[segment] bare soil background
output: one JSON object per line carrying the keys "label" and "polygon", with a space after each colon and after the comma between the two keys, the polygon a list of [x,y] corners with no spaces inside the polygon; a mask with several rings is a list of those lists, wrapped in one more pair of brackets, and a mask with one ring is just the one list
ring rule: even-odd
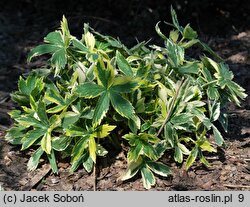
{"label": "bare soil background", "polygon": [[[66,3],[58,0],[49,1],[27,0],[1,0],[0,5],[0,185],[6,190],[93,190],[93,176],[87,173],[83,168],[73,174],[69,173],[69,164],[64,160],[59,160],[59,175],[53,175],[46,160],[43,160],[36,171],[28,172],[26,167],[29,156],[32,154],[32,150],[21,152],[19,147],[10,145],[3,140],[5,132],[12,124],[7,112],[15,108],[15,104],[11,101],[9,93],[17,88],[17,82],[19,75],[29,72],[33,68],[43,65],[43,58],[29,64],[26,63],[27,54],[30,49],[40,43],[47,33],[59,27],[59,22],[63,14],[68,18],[70,29],[74,35],[79,36],[82,32],[83,22],[88,23],[99,32],[121,38],[122,42],[129,46],[139,41],[151,39],[151,43],[162,44],[154,30],[154,25],[159,21],[170,21],[170,3],[177,9],[179,19],[182,25],[189,23],[197,30],[201,38],[205,41],[226,60],[235,75],[235,80],[250,94],[250,3],[246,0],[239,1],[235,0],[216,0],[171,1],[157,0],[153,1],[145,0],[130,0],[118,2],[114,0],[100,1],[94,0],[90,1],[78,0]],[[218,149],[218,153],[208,154],[207,158],[211,164],[211,168],[205,168],[199,161],[186,173],[180,165],[176,165],[170,157],[165,156],[162,161],[170,165],[173,172],[172,176],[166,178],[156,177],[156,186],[150,190],[250,190],[250,100],[249,95],[243,103],[241,108],[230,105],[229,110],[229,133],[223,133],[226,141],[224,147]],[[122,184],[117,178],[126,170],[126,158],[124,152],[117,152],[115,156],[110,156],[99,161],[100,165],[98,169],[97,190],[144,190],[139,176]]]}

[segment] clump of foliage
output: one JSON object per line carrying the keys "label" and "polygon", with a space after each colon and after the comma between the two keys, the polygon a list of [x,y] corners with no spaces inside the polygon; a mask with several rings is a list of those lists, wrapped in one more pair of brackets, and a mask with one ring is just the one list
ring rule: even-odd
{"label": "clump of foliage", "polygon": [[[46,155],[54,173],[58,172],[57,163],[58,156],[71,157],[71,171],[77,170],[79,166],[83,166],[87,172],[91,172],[95,166],[98,156],[105,156],[109,152],[104,148],[103,143],[109,143],[112,147],[112,140],[127,144],[129,148],[127,155],[128,168],[121,180],[128,180],[140,172],[144,187],[148,189],[155,184],[155,174],[167,176],[171,173],[169,167],[158,160],[165,154],[170,152],[177,163],[185,163],[187,170],[198,158],[204,165],[209,165],[204,155],[204,151],[217,152],[207,133],[213,133],[216,145],[222,146],[224,139],[214,123],[218,121],[226,131],[227,128],[226,104],[231,101],[239,105],[241,100],[246,97],[243,88],[233,81],[233,74],[223,60],[204,43],[199,40],[197,33],[191,28],[189,24],[184,27],[179,25],[175,11],[171,9],[173,24],[173,29],[168,37],[162,33],[157,23],[156,30],[164,42],[164,47],[153,45],[149,46],[142,42],[129,49],[118,40],[112,37],[100,34],[92,29],[88,25],[84,25],[84,34],[80,40],[70,34],[66,18],[62,20],[60,30],[49,33],[44,39],[44,44],[35,47],[29,54],[28,61],[37,56],[49,54],[50,58],[45,68],[33,70],[27,77],[20,77],[18,84],[18,90],[12,94],[12,99],[19,104],[20,109],[11,111],[10,115],[15,122],[12,128],[7,131],[6,138],[10,143],[21,145],[23,150],[30,148],[36,148],[28,163],[28,170],[36,169],[42,154]],[[197,59],[186,55],[185,51],[195,45],[199,46],[208,56],[203,54]]]}

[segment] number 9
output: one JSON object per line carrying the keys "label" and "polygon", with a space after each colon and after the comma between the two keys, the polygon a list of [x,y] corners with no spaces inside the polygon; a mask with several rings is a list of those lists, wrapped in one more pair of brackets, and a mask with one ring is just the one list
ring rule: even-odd
{"label": "number 9", "polygon": [[243,202],[244,200],[244,195],[243,194],[239,194],[238,197],[239,202]]}

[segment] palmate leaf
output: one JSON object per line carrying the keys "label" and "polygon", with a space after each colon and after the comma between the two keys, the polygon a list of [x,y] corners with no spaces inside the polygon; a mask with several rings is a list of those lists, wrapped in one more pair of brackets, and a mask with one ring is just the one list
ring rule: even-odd
{"label": "palmate leaf", "polygon": [[31,61],[32,58],[36,56],[38,56],[49,53],[50,54],[52,55],[51,59],[51,63],[55,65],[56,67],[55,75],[57,75],[60,71],[60,69],[64,68],[67,62],[67,51],[66,51],[68,46],[69,45],[65,44],[63,36],[61,32],[57,31],[56,31],[48,34],[44,39],[44,42],[47,44],[40,45],[31,50],[31,51],[28,56],[28,61]]}
{"label": "palmate leaf", "polygon": [[130,142],[129,143],[131,146],[130,150],[128,154],[128,161],[130,162],[134,161],[134,162],[141,156],[139,155],[143,155],[151,159],[152,160],[157,160],[157,152],[152,144],[150,144],[150,142],[156,144],[161,140],[157,137],[153,135],[144,133],[141,133],[138,135],[131,133],[127,134],[122,137]]}
{"label": "palmate leaf", "polygon": [[35,96],[39,95],[39,94],[43,89],[45,85],[43,81],[43,77],[36,76],[35,74],[32,74],[28,76],[26,80],[24,80],[20,75],[20,78],[18,84],[19,91],[24,95],[30,96],[31,95]]}

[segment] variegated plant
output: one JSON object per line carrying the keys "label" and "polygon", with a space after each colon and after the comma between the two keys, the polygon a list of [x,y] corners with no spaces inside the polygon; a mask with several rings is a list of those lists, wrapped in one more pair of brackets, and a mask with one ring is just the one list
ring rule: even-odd
{"label": "variegated plant", "polygon": [[[222,126],[227,131],[227,118],[226,111],[228,102],[232,101],[239,105],[241,100],[246,97],[243,88],[233,81],[233,74],[223,60],[204,43],[199,40],[196,32],[188,25],[183,28],[179,25],[175,11],[171,9],[173,24],[173,29],[168,37],[161,32],[158,23],[155,29],[164,42],[164,47],[152,45],[148,47],[144,41],[129,49],[118,40],[111,37],[102,35],[85,25],[83,37],[79,40],[71,34],[68,28],[67,21],[63,16],[60,30],[48,34],[44,39],[44,44],[38,46],[30,52],[28,60],[44,54],[50,54],[51,57],[42,69],[35,69],[26,78],[20,77],[17,91],[12,94],[12,99],[19,104],[20,108],[11,112],[10,116],[14,119],[14,125],[8,131],[5,138],[11,143],[22,145],[22,151],[31,147],[35,150],[28,163],[28,170],[36,169],[43,154],[47,156],[53,172],[57,173],[57,156],[71,157],[71,170],[75,171],[81,164],[89,173],[93,170],[98,156],[104,156],[109,152],[103,147],[104,139],[106,144],[111,143],[113,138],[130,146],[127,155],[128,168],[121,180],[128,180],[140,171],[144,186],[148,189],[155,184],[154,173],[163,176],[167,176],[171,173],[167,163],[162,163],[160,158],[167,153],[172,155],[176,162],[185,163],[187,170],[198,157],[204,165],[209,165],[203,154],[204,151],[216,152],[216,144],[220,146],[225,142],[214,122],[220,122]],[[202,55],[198,60],[185,54],[185,50],[195,45],[200,47],[208,56]],[[208,138],[208,133],[213,133],[215,142]]]}

